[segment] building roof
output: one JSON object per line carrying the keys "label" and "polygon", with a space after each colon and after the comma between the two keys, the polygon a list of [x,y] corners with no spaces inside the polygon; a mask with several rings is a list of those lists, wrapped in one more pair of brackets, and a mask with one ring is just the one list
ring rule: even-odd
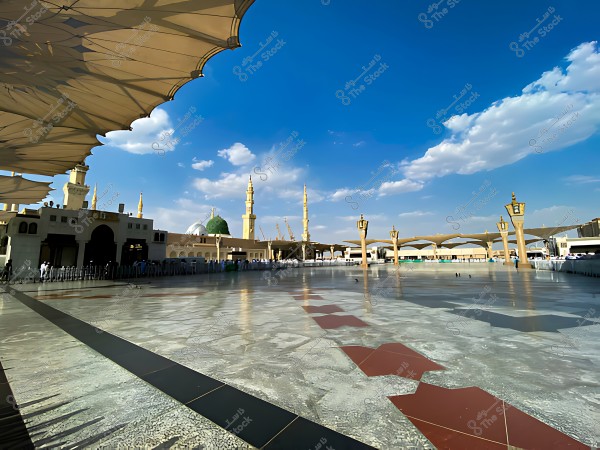
{"label": "building roof", "polygon": [[204,236],[208,234],[205,226],[203,225],[201,221],[199,221],[194,223],[186,230],[185,234],[194,235]]}
{"label": "building roof", "polygon": [[218,215],[209,220],[206,225],[206,230],[208,234],[217,234],[230,235],[227,222],[221,217]]}

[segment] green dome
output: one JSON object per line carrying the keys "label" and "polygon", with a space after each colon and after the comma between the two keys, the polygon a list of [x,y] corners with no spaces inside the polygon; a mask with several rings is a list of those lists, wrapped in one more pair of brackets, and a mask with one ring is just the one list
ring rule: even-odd
{"label": "green dome", "polygon": [[228,235],[230,234],[227,223],[224,219],[219,216],[215,216],[215,217],[209,220],[206,225],[206,230],[208,234],[221,234]]}

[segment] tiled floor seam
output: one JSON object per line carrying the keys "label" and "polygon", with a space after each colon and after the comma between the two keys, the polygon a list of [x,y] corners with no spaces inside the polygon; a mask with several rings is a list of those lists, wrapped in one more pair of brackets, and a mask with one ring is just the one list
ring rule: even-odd
{"label": "tiled floor seam", "polygon": [[294,419],[283,428],[276,434],[265,444],[261,447],[261,450],[264,449],[274,440],[288,428],[296,421],[297,421],[300,416],[297,415]]}
{"label": "tiled floor seam", "polygon": [[[112,358],[92,346],[93,343],[87,338],[82,339],[74,335],[70,332],[65,324],[59,324],[56,319],[46,317],[52,313],[58,313],[62,316],[60,320],[72,321],[80,324],[85,327],[94,328],[93,326],[38,300],[33,299],[21,291],[17,291],[13,296],[15,299],[46,319],[90,348],[110,360],[124,368],[134,375],[141,379],[140,374],[134,372],[130,369],[117,362]],[[211,392],[213,392],[224,386],[228,386],[239,394],[244,394],[250,397],[264,402],[271,407],[279,408],[270,403],[246,393],[232,386],[224,384]],[[142,350],[151,354],[157,359],[168,359],[137,345],[127,341],[134,351],[138,350]],[[347,436],[342,435],[346,440],[355,442],[361,448],[368,446]],[[338,433],[316,422],[312,422],[317,426],[324,429],[324,431]],[[110,336],[111,339],[121,339],[108,332],[104,332],[104,336]],[[153,387],[170,396],[168,392],[149,382]],[[181,365],[173,361],[170,361],[174,363],[170,367]],[[227,431],[222,425],[216,424],[226,431]],[[290,422],[291,423],[299,418],[296,414],[296,418]],[[151,372],[157,372],[163,369],[159,369]],[[270,441],[276,437],[272,435]],[[199,414],[209,420],[210,419],[201,414]],[[192,409],[197,415],[199,413]],[[25,299],[20,298],[20,296],[25,297]],[[254,445],[251,441],[249,445]],[[207,376],[198,372],[200,375]],[[202,397],[209,394],[205,393]],[[276,435],[281,434],[282,430]],[[189,407],[186,402],[185,406]],[[235,435],[239,438],[242,437]]]}
{"label": "tiled floor seam", "polygon": [[470,438],[479,439],[490,442],[496,444],[506,446],[508,449],[508,444],[474,435],[467,433],[441,425],[409,415],[405,415],[407,418],[425,423],[437,427],[441,428],[470,437]]}

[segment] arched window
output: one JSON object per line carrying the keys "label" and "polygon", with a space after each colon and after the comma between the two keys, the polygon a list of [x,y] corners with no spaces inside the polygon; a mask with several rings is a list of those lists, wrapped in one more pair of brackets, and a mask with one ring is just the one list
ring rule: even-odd
{"label": "arched window", "polygon": [[28,234],[37,234],[37,227],[38,229],[37,223],[33,222],[29,224],[28,229]]}
{"label": "arched window", "polygon": [[159,241],[159,233],[154,233],[154,241],[157,242]]}
{"label": "arched window", "polygon": [[19,224],[19,233],[26,234],[28,230],[28,226],[27,222],[24,221]]}

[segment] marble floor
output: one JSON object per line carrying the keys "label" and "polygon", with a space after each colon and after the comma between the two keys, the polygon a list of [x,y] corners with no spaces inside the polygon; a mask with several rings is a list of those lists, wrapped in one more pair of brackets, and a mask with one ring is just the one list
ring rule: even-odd
{"label": "marble floor", "polygon": [[523,271],[493,263],[453,264],[421,264],[394,266],[311,268],[131,280],[132,283],[101,281],[0,286],[0,440],[9,448],[175,448],[430,449],[588,449],[600,446],[600,279],[545,271]]}

